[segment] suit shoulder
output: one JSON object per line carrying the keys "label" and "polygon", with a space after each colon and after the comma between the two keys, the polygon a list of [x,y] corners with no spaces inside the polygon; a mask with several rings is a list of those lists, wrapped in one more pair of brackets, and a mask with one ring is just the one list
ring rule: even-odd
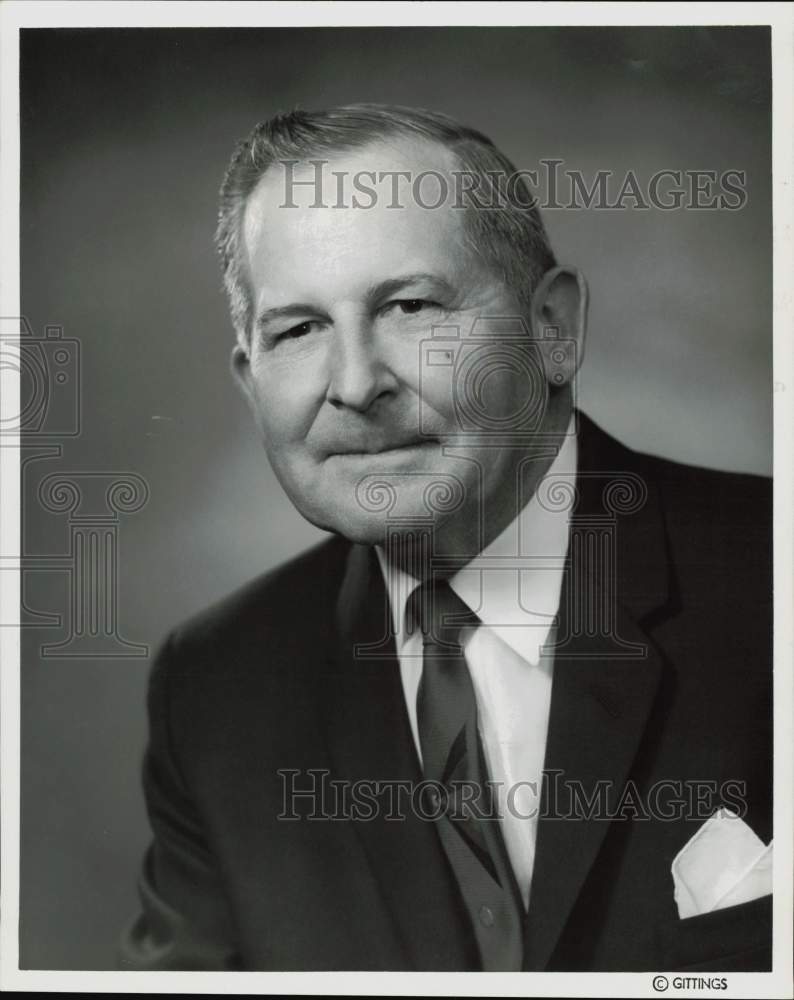
{"label": "suit shoulder", "polygon": [[675,566],[683,600],[718,605],[725,609],[737,602],[769,604],[771,600],[772,566],[772,480],[761,475],[723,471],[675,462],[655,456],[642,456],[641,466],[657,491],[665,523],[669,558]]}
{"label": "suit shoulder", "polygon": [[640,455],[641,463],[647,469],[649,478],[658,485],[667,517],[675,522],[682,520],[691,523],[707,521],[715,525],[723,525],[727,528],[768,531],[771,527],[772,507],[772,481],[770,477],[751,473],[726,471],[677,462],[654,455]]}
{"label": "suit shoulder", "polygon": [[701,522],[741,526],[746,525],[750,531],[755,526],[770,528],[772,508],[772,480],[768,477],[751,473],[725,471],[680,462],[647,452],[636,450],[606,432],[586,414],[580,411],[580,434],[583,444],[582,465],[602,475],[608,470],[618,476],[623,470],[640,477],[648,487],[658,491],[666,516],[673,523],[684,522],[690,525]]}
{"label": "suit shoulder", "polygon": [[292,630],[322,616],[331,604],[344,568],[350,543],[338,536],[332,536],[248,582],[176,626],[170,634],[169,641],[175,651],[204,651],[221,645],[226,649],[264,637],[270,642],[276,641],[280,632]]}

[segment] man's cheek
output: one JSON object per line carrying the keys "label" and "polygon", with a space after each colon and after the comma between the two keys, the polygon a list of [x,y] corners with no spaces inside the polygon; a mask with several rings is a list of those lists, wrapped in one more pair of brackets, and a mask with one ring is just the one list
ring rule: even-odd
{"label": "man's cheek", "polygon": [[256,399],[260,425],[267,442],[274,447],[293,446],[303,442],[311,423],[312,411],[307,400],[301,397],[299,385],[270,379],[266,382],[260,382],[257,388]]}
{"label": "man's cheek", "polygon": [[439,366],[423,370],[418,396],[419,416],[419,425],[422,433],[430,437],[453,432],[457,429],[455,413],[455,375],[453,366]]}

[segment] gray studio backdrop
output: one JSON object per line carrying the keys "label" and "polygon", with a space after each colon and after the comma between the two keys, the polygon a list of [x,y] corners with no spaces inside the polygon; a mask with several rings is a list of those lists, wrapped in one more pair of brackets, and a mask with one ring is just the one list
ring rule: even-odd
{"label": "gray studio backdrop", "polygon": [[[771,461],[771,246],[769,35],[762,29],[406,29],[334,30],[27,30],[22,32],[22,308],[37,339],[49,324],[63,329],[39,350],[51,385],[49,421],[34,429],[24,485],[26,576],[22,676],[22,965],[29,968],[100,969],[112,967],[117,931],[136,908],[135,876],[148,833],[138,775],[145,736],[144,691],[150,660],[146,655],[176,622],[322,536],[293,511],[274,480],[227,368],[232,336],[212,247],[216,194],[231,147],[256,122],[280,110],[356,101],[394,102],[443,110],[488,133],[523,168],[554,157],[592,178],[600,168],[647,178],[658,169],[746,171],[747,205],[740,211],[548,211],[545,218],[560,259],[581,265],[593,292],[589,343],[579,402],[606,429],[633,446],[706,466],[768,473]],[[95,611],[117,637],[75,637],[70,602],[87,579],[113,607]],[[69,391],[79,394],[79,426],[76,417]]]}

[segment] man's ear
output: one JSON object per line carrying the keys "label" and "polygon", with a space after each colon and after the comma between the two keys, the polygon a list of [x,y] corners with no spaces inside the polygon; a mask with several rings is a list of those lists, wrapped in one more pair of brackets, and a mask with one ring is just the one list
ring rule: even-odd
{"label": "man's ear", "polygon": [[233,349],[231,355],[231,370],[234,378],[250,405],[254,404],[253,382],[251,373],[250,358],[248,351],[238,343]]}
{"label": "man's ear", "polygon": [[540,348],[548,381],[551,387],[561,387],[571,382],[583,359],[588,305],[588,289],[584,277],[576,266],[558,265],[546,272],[535,290],[532,301],[531,316],[533,335]]}

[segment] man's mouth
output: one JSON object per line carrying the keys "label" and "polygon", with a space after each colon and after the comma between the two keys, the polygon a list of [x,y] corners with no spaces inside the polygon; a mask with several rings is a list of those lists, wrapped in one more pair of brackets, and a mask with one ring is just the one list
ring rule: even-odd
{"label": "man's mouth", "polygon": [[373,442],[362,442],[339,444],[328,449],[329,456],[359,457],[371,457],[385,456],[428,447],[439,444],[436,438],[413,436],[412,437],[393,440]]}

